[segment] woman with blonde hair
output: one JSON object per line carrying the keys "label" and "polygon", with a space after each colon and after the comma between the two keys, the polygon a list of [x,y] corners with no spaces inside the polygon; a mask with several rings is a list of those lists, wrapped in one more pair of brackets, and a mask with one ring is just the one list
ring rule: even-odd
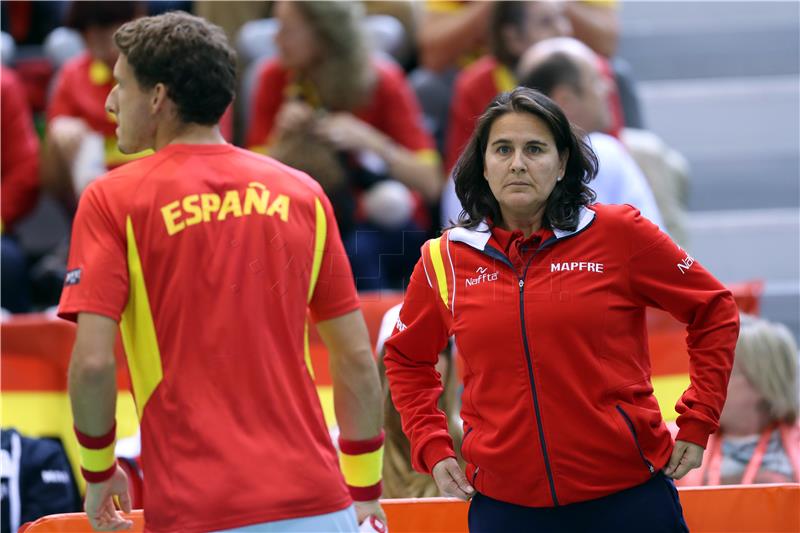
{"label": "woman with blonde hair", "polygon": [[[371,53],[362,30],[363,6],[354,2],[277,2],[273,12],[280,26],[275,39],[279,56],[261,66],[255,88],[247,144],[253,150],[267,153],[283,162],[307,172],[320,182],[331,200],[360,290],[403,286],[401,280],[412,270],[417,254],[405,254],[405,250],[417,250],[424,240],[426,227],[414,215],[417,209],[437,202],[443,180],[432,138],[422,125],[422,114],[417,100],[400,67],[390,59]],[[379,262],[380,253],[396,255],[396,260]]]}
{"label": "woman with blonde hair", "polygon": [[703,485],[800,482],[800,427],[798,423],[800,396],[798,389],[798,347],[787,326],[749,315],[742,315],[739,338],[736,347],[735,360],[728,388],[727,401],[720,417],[720,431],[709,439],[702,467],[692,472],[681,481],[681,485]]}

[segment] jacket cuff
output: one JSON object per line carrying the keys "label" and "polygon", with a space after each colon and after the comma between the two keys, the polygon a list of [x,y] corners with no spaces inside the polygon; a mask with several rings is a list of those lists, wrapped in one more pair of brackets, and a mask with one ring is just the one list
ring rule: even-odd
{"label": "jacket cuff", "polygon": [[453,447],[448,438],[435,438],[426,443],[421,451],[421,457],[423,464],[421,466],[425,469],[425,473],[430,474],[434,466],[440,461],[449,457],[456,457]]}
{"label": "jacket cuff", "polygon": [[679,423],[679,430],[675,440],[680,440],[692,443],[700,446],[705,449],[706,447],[709,436],[714,430],[706,424],[695,420],[686,420]]}

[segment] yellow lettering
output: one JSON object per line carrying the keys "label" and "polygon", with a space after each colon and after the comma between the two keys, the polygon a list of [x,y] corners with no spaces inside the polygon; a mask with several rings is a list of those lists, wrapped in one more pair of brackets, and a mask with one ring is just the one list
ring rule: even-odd
{"label": "yellow lettering", "polygon": [[226,191],[218,216],[218,220],[225,220],[225,219],[229,213],[233,213],[234,217],[242,217],[242,211],[238,191],[232,190]]}
{"label": "yellow lettering", "polygon": [[183,198],[182,206],[184,211],[192,215],[184,221],[187,227],[199,223],[202,219],[202,211],[198,205],[199,197],[198,193]]}
{"label": "yellow lettering", "polygon": [[289,204],[290,200],[288,196],[281,194],[275,200],[269,208],[266,215],[272,216],[277,212],[280,216],[281,220],[288,223],[289,209]]}
{"label": "yellow lettering", "polygon": [[211,219],[211,213],[219,210],[220,204],[220,198],[217,194],[211,193],[205,193],[201,195],[201,204],[203,220],[205,222],[209,222]]}
{"label": "yellow lettering", "polygon": [[182,222],[178,223],[175,222],[182,214],[179,208],[179,201],[176,200],[162,207],[161,210],[162,214],[168,234],[171,236],[184,229],[186,225]]}
{"label": "yellow lettering", "polygon": [[[261,214],[266,214],[270,191],[265,188],[263,184],[256,182],[251,182],[246,190],[244,206],[244,215],[251,215],[254,206],[256,211]],[[257,188],[263,189],[260,193],[255,189]]]}

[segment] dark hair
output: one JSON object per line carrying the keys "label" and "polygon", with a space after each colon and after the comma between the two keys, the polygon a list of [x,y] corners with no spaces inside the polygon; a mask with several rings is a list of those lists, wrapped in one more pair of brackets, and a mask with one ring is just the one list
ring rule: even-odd
{"label": "dark hair", "polygon": [[570,55],[564,52],[555,52],[545,60],[541,62],[528,72],[521,72],[521,81],[523,86],[538,90],[549,96],[555,88],[561,85],[569,85],[577,94],[582,94],[581,72],[577,63]]}
{"label": "dark hair", "polygon": [[456,226],[474,229],[488,216],[496,225],[503,220],[500,207],[484,176],[484,159],[491,127],[496,120],[507,113],[529,113],[544,121],[553,136],[559,154],[563,154],[565,150],[569,152],[564,178],[556,184],[546,203],[543,226],[573,232],[577,227],[581,207],[591,204],[596,196],[588,184],[597,174],[597,158],[583,137],[575,133],[563,112],[554,102],[540,92],[524,87],[518,87],[512,91],[498,95],[489,105],[478,121],[471,137],[453,170],[456,194],[463,208]]}
{"label": "dark hair", "polygon": [[493,56],[502,64],[512,67],[516,64],[519,58],[507,49],[503,29],[508,26],[513,26],[518,29],[522,29],[523,23],[527,14],[527,10],[526,2],[516,1],[497,1],[493,9],[491,16],[489,34],[489,46]]}
{"label": "dark hair", "polygon": [[155,16],[141,18],[124,24],[114,35],[114,42],[131,66],[138,83],[150,89],[158,83],[163,83],[171,100],[176,104],[180,120],[185,123],[196,123],[204,125],[215,125],[234,98],[236,78],[236,54],[229,44],[223,30],[199,17],[178,11]]}
{"label": "dark hair", "polygon": [[69,6],[65,18],[65,26],[83,32],[90,27],[107,27],[115,25],[120,25],[146,13],[144,2],[118,1],[72,1]]}

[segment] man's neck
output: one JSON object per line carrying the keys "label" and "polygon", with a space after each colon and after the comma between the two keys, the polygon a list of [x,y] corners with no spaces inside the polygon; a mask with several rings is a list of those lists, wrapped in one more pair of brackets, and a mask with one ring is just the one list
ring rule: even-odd
{"label": "man's neck", "polygon": [[155,145],[154,147],[156,151],[170,144],[195,144],[199,145],[220,144],[226,144],[227,142],[221,133],[218,125],[209,126],[197,124],[188,124],[180,127],[168,128],[157,131]]}

